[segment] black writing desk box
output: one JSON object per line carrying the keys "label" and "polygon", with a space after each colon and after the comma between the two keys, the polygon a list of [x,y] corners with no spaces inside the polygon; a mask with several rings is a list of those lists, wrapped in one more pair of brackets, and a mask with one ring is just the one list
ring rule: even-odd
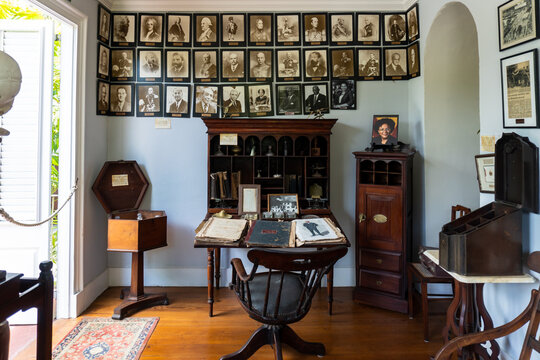
{"label": "black writing desk box", "polygon": [[168,224],[165,211],[138,210],[149,184],[141,169],[135,161],[110,161],[105,163],[94,183],[92,188],[99,201],[109,215],[108,224],[108,251],[140,252],[165,246],[167,245],[166,229]]}
{"label": "black writing desk box", "polygon": [[501,276],[522,274],[522,222],[523,212],[533,212],[538,213],[538,148],[526,138],[513,133],[506,133],[496,142],[495,163],[495,201],[443,226],[439,236],[440,258],[440,264],[445,270],[468,276]]}

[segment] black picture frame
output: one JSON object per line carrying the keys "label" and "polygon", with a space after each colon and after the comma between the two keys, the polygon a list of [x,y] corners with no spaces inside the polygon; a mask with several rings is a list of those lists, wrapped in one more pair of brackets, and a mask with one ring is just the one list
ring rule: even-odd
{"label": "black picture frame", "polygon": [[137,114],[137,117],[156,117],[163,116],[163,85],[160,83],[144,83],[140,84],[136,84]]}
{"label": "black picture frame", "polygon": [[198,14],[194,14],[193,19],[193,47],[219,47],[219,40],[220,18],[218,13],[200,13]]}
{"label": "black picture frame", "polygon": [[138,40],[138,46],[155,47],[163,47],[165,34],[164,35],[164,31],[165,13],[139,13],[138,16],[139,29],[137,38]]}
{"label": "black picture frame", "polygon": [[383,26],[384,30],[383,45],[408,45],[407,30],[406,12],[398,13],[383,13]]}
{"label": "black picture frame", "polygon": [[163,79],[163,50],[154,48],[137,48],[137,82],[161,82]]}
{"label": "black picture frame", "polygon": [[98,20],[97,35],[97,39],[108,45],[110,41],[111,27],[111,11],[106,7],[99,3],[98,6]]}
{"label": "black picture frame", "polygon": [[330,74],[333,79],[356,79],[356,70],[357,66],[356,57],[356,52],[354,48],[344,48],[331,48],[330,53],[330,57],[331,69]]}
{"label": "black picture frame", "polygon": [[96,73],[98,78],[104,80],[110,80],[110,47],[98,41],[97,60],[97,66]]}
{"label": "black picture frame", "polygon": [[501,66],[501,79],[503,106],[503,128],[535,128],[539,127],[538,118],[539,111],[538,84],[538,51],[536,48],[531,50],[514,55],[506,57],[500,60]]}
{"label": "black picture frame", "polygon": [[276,89],[275,95],[276,99],[276,115],[302,115],[303,111],[303,104],[302,83],[284,83],[275,85]]}
{"label": "black picture frame", "polygon": [[104,115],[108,115],[109,111],[110,99],[110,85],[107,81],[97,80],[96,95],[97,93],[96,100],[96,115],[102,116]]}
{"label": "black picture frame", "polygon": [[248,80],[250,82],[267,82],[272,81],[274,72],[274,68],[273,64],[274,60],[274,50],[270,48],[258,48],[256,49],[248,49],[249,64],[248,67],[249,71]]}
{"label": "black picture frame", "polygon": [[247,21],[245,13],[221,13],[221,34],[220,39],[221,47],[245,47],[247,42],[246,38],[247,30]]}
{"label": "black picture frame", "polygon": [[165,36],[165,42],[166,46],[171,47],[191,47],[192,43],[192,14],[190,13],[172,12],[174,13],[166,13],[166,24],[164,32]]}
{"label": "black picture frame", "polygon": [[350,79],[333,79],[331,82],[332,99],[331,100],[331,109],[336,110],[356,110],[357,107],[356,102],[356,80]]}
{"label": "black picture frame", "polygon": [[136,13],[129,13],[113,13],[112,16],[113,21],[112,26],[112,36],[111,43],[113,47],[135,47],[137,43],[136,38],[138,31],[138,17]]}
{"label": "black picture frame", "polygon": [[330,46],[351,46],[356,44],[355,38],[357,33],[355,17],[355,13],[351,12],[344,12],[340,13],[329,13],[328,19],[329,23],[330,35]]}
{"label": "black picture frame", "polygon": [[286,194],[267,194],[267,205],[268,203],[267,209],[269,212],[272,211],[279,212],[277,211],[285,212],[286,204],[290,205],[289,207],[293,209],[295,213],[299,214],[299,209],[300,209],[299,205],[298,194],[294,193],[288,193]]}
{"label": "black picture frame", "polygon": [[273,24],[274,16],[272,13],[248,13],[248,24],[247,31],[248,45],[249,47],[256,46],[273,46],[274,42],[274,28]]}
{"label": "black picture frame", "polygon": [[[540,25],[538,13],[539,0],[510,0],[499,6],[498,9],[499,51],[503,51],[539,38],[538,29]],[[526,6],[521,5],[526,3]],[[524,30],[526,33],[522,34]]]}
{"label": "black picture frame", "polygon": [[[384,48],[384,61],[383,76],[384,80],[392,80],[396,81],[408,79],[407,49],[408,47],[393,47],[389,48]],[[400,55],[398,59],[396,54]]]}
{"label": "black picture frame", "polygon": [[383,61],[382,52],[381,48],[371,48],[361,47],[357,49],[356,53],[357,63],[357,79],[360,81],[378,81],[382,79],[382,71],[383,73],[382,65]]}
{"label": "black picture frame", "polygon": [[[247,84],[225,84],[221,86],[221,95],[219,103],[220,103],[222,118],[230,117],[245,117],[249,112],[249,103],[247,93],[248,93]],[[233,97],[231,100],[231,94],[234,94],[235,98]]]}
{"label": "black picture frame", "polygon": [[329,41],[328,26],[328,14],[324,12],[318,12],[316,13],[312,12],[310,13],[302,13],[302,25],[303,42],[304,46],[315,46],[328,45]]}
{"label": "black picture frame", "polygon": [[419,10],[418,3],[414,3],[406,12],[407,16],[406,15],[407,21],[407,33],[408,43],[412,43],[420,38],[420,31]]}
{"label": "black picture frame", "polygon": [[134,100],[135,92],[134,83],[114,83],[110,85],[110,101],[109,116],[133,116],[135,112],[135,106]]}
{"label": "black picture frame", "polygon": [[276,46],[301,46],[302,36],[303,38],[301,15],[300,13],[276,13],[274,18],[275,30],[274,34]]}
{"label": "black picture frame", "polygon": [[358,45],[367,46],[380,46],[382,41],[382,36],[381,32],[382,24],[382,14],[373,12],[357,12],[356,15],[357,36],[356,40]]}
{"label": "black picture frame", "polygon": [[407,47],[407,53],[408,75],[409,79],[415,78],[421,76],[421,65],[420,60],[421,58],[420,53],[419,42],[415,42]]}
{"label": "black picture frame", "polygon": [[[304,99],[303,104],[304,114],[309,115],[315,115],[319,113],[329,113],[330,104],[329,103],[329,99],[328,82],[324,82],[320,83],[303,83],[303,91]],[[318,90],[317,94],[314,93]]]}
{"label": "black picture frame", "polygon": [[164,57],[165,57],[164,62],[165,71],[164,72],[166,82],[185,83],[191,81],[191,61],[192,57],[190,49],[180,48],[178,49],[166,49]]}
{"label": "black picture frame", "polygon": [[[214,48],[212,49],[195,49],[192,51],[193,55],[193,82],[219,82],[219,50]],[[206,61],[208,56],[209,62]]]}
{"label": "black picture frame", "polygon": [[136,77],[136,71],[135,67],[137,63],[135,49],[133,48],[111,48],[111,81],[134,81]]}
{"label": "black picture frame", "polygon": [[388,146],[397,145],[398,143],[399,115],[373,115],[373,124],[372,129],[371,142],[370,142],[372,146]]}
{"label": "black picture frame", "polygon": [[330,67],[328,59],[328,48],[313,48],[309,47],[307,48],[303,48],[303,75],[304,81],[326,81],[329,79]]}
{"label": "black picture frame", "polygon": [[249,112],[249,117],[258,117],[273,116],[274,114],[273,106],[272,85],[271,83],[259,83],[255,84],[248,84]]}
{"label": "black picture frame", "polygon": [[[246,82],[246,50],[237,48],[228,48],[220,50],[221,82]],[[235,58],[236,60],[236,66],[233,70]]]}
{"label": "black picture frame", "polygon": [[[220,90],[220,86],[217,84],[208,84],[194,84],[193,99],[193,117],[208,118],[219,118],[220,110],[218,106],[219,100],[221,96]],[[208,103],[208,109],[205,110],[203,107],[205,99],[203,99],[204,95],[207,95]]]}
{"label": "black picture frame", "polygon": [[[164,106],[163,111],[165,117],[178,118],[189,118],[191,115],[191,84],[165,84],[164,93]],[[181,100],[177,102],[177,95]]]}
{"label": "black picture frame", "polygon": [[275,64],[276,82],[285,82],[290,81],[294,82],[301,81],[302,76],[303,72],[302,65],[302,56],[300,48],[277,48],[275,51]]}
{"label": "black picture frame", "polygon": [[477,179],[479,187],[479,191],[482,193],[495,193],[495,153],[491,153],[487,154],[475,155],[475,162],[477,174]]}

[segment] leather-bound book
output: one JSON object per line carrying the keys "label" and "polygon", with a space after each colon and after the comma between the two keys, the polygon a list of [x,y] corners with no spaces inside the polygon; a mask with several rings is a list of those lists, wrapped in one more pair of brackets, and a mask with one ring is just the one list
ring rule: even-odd
{"label": "leather-bound book", "polygon": [[219,183],[218,174],[216,173],[211,173],[210,176],[210,199],[215,200],[220,198]]}
{"label": "leather-bound book", "polygon": [[220,198],[223,199],[225,198],[225,192],[224,185],[223,172],[217,172],[218,178],[219,178],[219,182]]}
{"label": "leather-bound book", "polygon": [[223,185],[225,194],[225,198],[230,199],[231,197],[231,182],[227,173],[227,171],[223,171],[222,173],[223,179]]}
{"label": "leather-bound book", "polygon": [[237,200],[238,198],[238,189],[240,181],[241,175],[241,171],[239,171],[231,173],[231,197],[233,200]]}
{"label": "leather-bound book", "polygon": [[293,222],[280,222],[265,220],[257,220],[250,228],[246,236],[246,242],[247,246],[270,247],[295,247],[295,226]]}

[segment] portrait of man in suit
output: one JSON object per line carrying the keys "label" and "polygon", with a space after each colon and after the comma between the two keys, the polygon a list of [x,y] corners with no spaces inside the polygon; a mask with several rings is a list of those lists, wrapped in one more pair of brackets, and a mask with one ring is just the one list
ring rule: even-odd
{"label": "portrait of man in suit", "polygon": [[225,78],[244,78],[244,51],[222,51],[222,58],[223,64],[222,62],[223,76]]}
{"label": "portrait of man in suit", "polygon": [[307,76],[312,77],[325,77],[329,74],[327,73],[326,58],[326,50],[319,49],[321,50],[312,51],[308,50],[306,52],[306,65],[305,69]]}
{"label": "portrait of man in suit", "polygon": [[167,106],[168,113],[177,114],[182,113],[184,114],[188,112],[188,105],[187,96],[189,88],[185,86],[167,86],[167,90],[168,108]]}
{"label": "portrait of man in suit", "polygon": [[244,95],[244,88],[241,86],[223,86],[223,100],[224,98],[223,106],[223,110],[224,114],[240,114],[245,112]]}
{"label": "portrait of man in suit", "polygon": [[130,103],[132,89],[130,85],[111,85],[111,109],[110,107],[111,112],[122,113],[127,113],[131,112],[131,101]]}
{"label": "portrait of man in suit", "polygon": [[213,86],[196,86],[196,92],[197,96],[195,108],[195,112],[201,114],[217,114],[217,87]]}
{"label": "portrait of man in suit", "polygon": [[[305,113],[308,114],[312,112],[319,111],[325,113],[329,113],[328,100],[326,95],[327,91],[327,84],[315,84],[313,85],[304,85],[304,90],[306,98],[305,103]],[[320,90],[322,86],[322,91]]]}
{"label": "portrait of man in suit", "polygon": [[277,110],[279,114],[302,114],[301,97],[300,93],[301,91],[300,85],[296,84],[291,84],[289,85],[278,85],[277,90],[279,101]]}
{"label": "portrait of man in suit", "polygon": [[419,66],[418,45],[417,43],[407,48],[408,54],[408,63],[409,73],[410,75],[414,74],[418,75],[420,69]]}
{"label": "portrait of man in suit", "polygon": [[100,5],[100,9],[99,30],[99,35],[103,38],[108,41],[109,40],[110,22],[110,13],[102,7]]}
{"label": "portrait of man in suit", "polygon": [[184,78],[189,76],[189,51],[173,51],[167,51],[167,78]]}
{"label": "portrait of man in suit", "polygon": [[129,49],[123,50],[112,50],[111,57],[112,55],[112,76],[116,78],[128,78],[133,77],[133,50]]}
{"label": "portrait of man in suit", "polygon": [[[390,49],[392,50],[385,49],[386,53],[386,61],[385,76],[403,76],[407,75],[407,71],[402,67],[401,62],[402,57],[406,57],[406,53],[405,50],[399,49]],[[406,68],[406,63],[404,65]]]}
{"label": "portrait of man in suit", "polygon": [[217,78],[216,56],[217,58],[216,51],[204,51],[200,52],[195,52],[195,61],[196,67],[195,78],[206,79]]}
{"label": "portrait of man in suit", "polygon": [[149,51],[145,50],[139,52],[139,76],[143,78],[145,77],[150,78],[158,78],[162,76],[161,65],[161,52],[158,50],[151,50]]}
{"label": "portrait of man in suit", "polygon": [[97,107],[99,111],[108,111],[109,109],[109,86],[108,84],[103,82],[99,82],[100,86],[99,87],[99,92],[98,97],[99,95]]}

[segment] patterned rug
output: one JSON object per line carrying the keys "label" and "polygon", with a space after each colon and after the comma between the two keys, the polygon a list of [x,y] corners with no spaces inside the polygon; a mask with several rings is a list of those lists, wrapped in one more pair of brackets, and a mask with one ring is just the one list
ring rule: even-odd
{"label": "patterned rug", "polygon": [[53,352],[52,357],[55,360],[67,359],[72,360],[135,360],[139,358],[160,318],[127,318],[123,320],[114,320],[110,318],[85,318],[57,345]]}

